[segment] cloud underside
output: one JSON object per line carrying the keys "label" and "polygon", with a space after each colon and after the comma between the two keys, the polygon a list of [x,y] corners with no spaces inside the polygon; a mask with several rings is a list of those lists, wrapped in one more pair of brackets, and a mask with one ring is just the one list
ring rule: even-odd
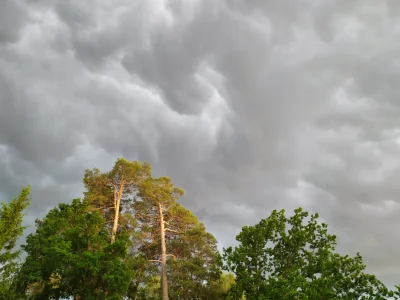
{"label": "cloud underside", "polygon": [[400,35],[399,3],[392,1],[246,1],[164,0],[148,1],[93,1],[4,0],[0,4],[0,197],[10,199],[23,185],[32,184],[33,200],[30,217],[40,216],[57,203],[81,196],[82,188],[81,179],[85,168],[109,169],[117,157],[150,161],[156,175],[167,175],[187,191],[182,203],[194,211],[224,246],[231,243],[241,226],[254,223],[270,214],[272,209],[303,207],[312,212],[318,212],[338,236],[341,251],[353,254],[360,251],[371,271],[390,284],[400,281],[395,275],[400,266],[397,251],[400,245],[396,230],[400,225],[399,213],[400,131],[399,39]]}

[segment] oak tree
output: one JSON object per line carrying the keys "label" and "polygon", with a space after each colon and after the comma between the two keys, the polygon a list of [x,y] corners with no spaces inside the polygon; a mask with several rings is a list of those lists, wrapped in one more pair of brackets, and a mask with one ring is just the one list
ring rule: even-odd
{"label": "oak tree", "polygon": [[21,294],[30,299],[65,299],[71,297],[76,300],[115,299],[122,299],[126,291],[133,272],[124,264],[123,259],[126,255],[128,240],[126,236],[119,235],[113,244],[109,244],[109,238],[105,220],[97,211],[87,212],[87,204],[79,199],[75,199],[71,204],[60,204],[49,212],[43,220],[36,220],[36,232],[27,237],[26,244],[21,247],[27,253],[27,257],[18,274],[17,287]]}
{"label": "oak tree", "polygon": [[343,256],[335,252],[336,242],[336,237],[328,233],[326,224],[318,222],[318,214],[310,215],[299,208],[292,217],[286,217],[284,211],[273,211],[269,217],[252,226],[245,226],[236,238],[239,243],[237,247],[224,249],[224,268],[236,275],[236,282],[231,288],[230,293],[236,300],[245,294],[246,299],[385,299],[391,294],[383,284],[374,276],[364,272],[365,266],[359,253],[355,257]]}

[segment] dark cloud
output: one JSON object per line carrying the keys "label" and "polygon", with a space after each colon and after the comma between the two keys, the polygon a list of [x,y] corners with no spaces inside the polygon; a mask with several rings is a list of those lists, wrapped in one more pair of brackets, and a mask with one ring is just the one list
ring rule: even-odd
{"label": "dark cloud", "polygon": [[0,190],[1,198],[10,199],[24,185],[30,183],[34,191],[29,220],[42,215],[54,204],[80,196],[83,189],[81,179],[85,168],[109,169],[117,157],[150,161],[156,175],[170,175],[187,192],[182,202],[199,216],[224,246],[231,243],[242,225],[255,223],[273,209],[303,207],[313,212],[317,210],[338,236],[341,251],[352,253],[361,251],[369,268],[390,284],[399,282],[395,275],[400,263],[395,250],[399,246],[397,235],[399,203],[397,181],[400,170],[398,78],[400,70],[398,58],[399,23],[397,1],[206,1],[202,0],[150,1],[53,1],[37,0],[33,1],[3,1],[0,5]]}
{"label": "dark cloud", "polygon": [[5,43],[14,42],[18,39],[20,31],[26,21],[26,14],[23,6],[19,4],[19,1],[5,0],[0,3],[0,42]]}

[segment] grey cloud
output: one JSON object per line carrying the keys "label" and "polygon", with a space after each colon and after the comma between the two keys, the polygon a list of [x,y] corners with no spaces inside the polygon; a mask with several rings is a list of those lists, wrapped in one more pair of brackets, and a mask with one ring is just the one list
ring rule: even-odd
{"label": "grey cloud", "polygon": [[0,43],[13,42],[17,40],[20,32],[27,20],[27,16],[25,11],[23,7],[16,1],[9,0],[5,0],[0,3]]}

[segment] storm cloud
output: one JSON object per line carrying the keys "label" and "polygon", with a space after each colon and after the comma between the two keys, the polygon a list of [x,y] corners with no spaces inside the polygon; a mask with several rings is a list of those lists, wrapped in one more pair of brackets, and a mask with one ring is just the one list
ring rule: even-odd
{"label": "storm cloud", "polygon": [[338,235],[340,252],[352,254],[361,252],[370,271],[389,284],[400,283],[399,267],[400,189],[400,87],[398,83],[400,72],[400,5],[398,1],[337,1],[193,0],[92,0],[2,0],[0,4],[0,156],[0,197],[9,200],[24,185],[31,184],[33,191],[29,220],[42,216],[54,205],[80,196],[83,189],[81,179],[85,168],[109,169],[117,157],[149,161],[156,175],[170,175],[176,184],[187,191],[182,203],[194,211],[224,247],[232,243],[241,226],[255,223],[275,209],[293,209],[300,206],[321,216]]}

